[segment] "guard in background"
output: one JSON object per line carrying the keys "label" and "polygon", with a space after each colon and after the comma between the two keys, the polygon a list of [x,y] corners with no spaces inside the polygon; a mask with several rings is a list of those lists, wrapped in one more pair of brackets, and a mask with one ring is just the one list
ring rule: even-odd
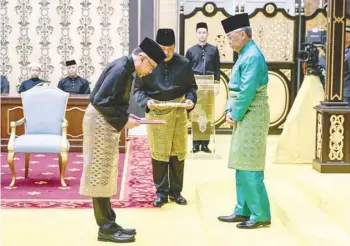
{"label": "guard in background", "polygon": [[77,65],[75,60],[71,60],[66,62],[67,72],[68,70],[68,76],[60,80],[58,84],[58,88],[68,93],[73,94],[88,94],[92,93],[90,91],[89,82],[85,79],[77,75]]}
{"label": "guard in background", "polygon": [[[198,43],[187,50],[186,54],[186,58],[190,61],[194,75],[213,75],[215,81],[220,81],[220,56],[218,48],[216,46],[212,45],[207,42],[208,36],[208,28],[207,24],[203,22],[198,22],[196,28],[196,32]],[[208,153],[212,153],[208,146],[209,144],[210,134],[208,140],[194,140],[192,152],[195,153],[201,150]],[[197,100],[200,100],[199,95]]]}

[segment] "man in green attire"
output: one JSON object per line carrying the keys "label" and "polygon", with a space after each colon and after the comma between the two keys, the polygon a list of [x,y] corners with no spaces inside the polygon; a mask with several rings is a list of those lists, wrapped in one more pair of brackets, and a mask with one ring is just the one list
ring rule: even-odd
{"label": "man in green attire", "polygon": [[246,14],[240,14],[228,18],[222,21],[222,25],[228,38],[228,41],[233,50],[239,53],[238,59],[234,65],[229,83],[229,88],[230,94],[226,111],[226,120],[233,128],[230,150],[229,162],[228,164],[229,168],[235,169],[237,204],[232,215],[218,217],[219,220],[225,222],[240,222],[236,227],[244,229],[252,229],[271,224],[271,218],[269,201],[264,182],[264,175],[266,148],[266,142],[268,134],[269,124],[269,109],[267,93],[268,73],[267,65],[263,55],[253,40],[248,15]]}

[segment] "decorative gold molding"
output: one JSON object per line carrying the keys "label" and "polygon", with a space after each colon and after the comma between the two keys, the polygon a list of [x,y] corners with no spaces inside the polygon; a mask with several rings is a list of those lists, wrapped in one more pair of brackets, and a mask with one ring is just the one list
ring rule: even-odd
{"label": "decorative gold molding", "polygon": [[78,107],[72,107],[66,110],[66,112],[68,112],[74,110],[79,110],[77,111],[85,112],[85,110]]}
{"label": "decorative gold molding", "polygon": [[[12,108],[11,108],[7,110],[7,128],[8,126],[7,132],[10,136],[11,132],[10,134],[10,124],[11,126],[10,121],[10,111],[15,111],[13,110],[21,109],[23,112],[24,115],[23,107],[19,106],[16,107]],[[15,121],[14,119],[13,121]]]}
{"label": "decorative gold molding", "polygon": [[273,75],[280,79],[281,83],[282,82],[285,89],[286,96],[286,100],[285,109],[280,118],[274,122],[270,122],[270,127],[271,127],[275,126],[279,124],[286,118],[289,106],[289,96],[288,85],[284,78],[279,74],[273,71],[269,71],[269,74],[272,75]]}
{"label": "decorative gold molding", "polygon": [[213,4],[207,4],[205,7],[205,11],[208,13],[212,13],[214,10],[215,9]]}
{"label": "decorative gold molding", "polygon": [[[77,110],[83,112],[85,112],[85,110],[78,107],[72,107],[68,109],[67,108],[66,112],[73,111],[73,110]],[[78,138],[84,135],[82,134],[76,135],[72,135],[67,133],[67,137],[68,136],[72,138]]]}
{"label": "decorative gold molding", "polygon": [[232,70],[233,69],[230,69],[225,68],[221,69],[222,73],[223,71],[227,77],[230,78]]}
{"label": "decorative gold molding", "polygon": [[338,98],[336,99],[340,100],[340,96],[338,94],[334,94],[336,95],[333,95],[331,99],[333,99],[331,100]]}
{"label": "decorative gold molding", "polygon": [[322,147],[322,115],[323,114],[319,113],[317,115],[317,133],[316,140],[317,138],[316,147],[316,157],[319,159],[321,159]]}
{"label": "decorative gold molding", "polygon": [[226,124],[226,120],[222,125],[221,124],[219,128],[226,129],[232,128],[231,127],[227,122]]}
{"label": "decorative gold molding", "polygon": [[330,121],[331,125],[329,130],[330,136],[329,146],[330,150],[329,155],[330,160],[337,160],[341,161],[343,159],[344,153],[343,155],[344,137],[344,119],[345,121],[344,115],[333,115],[330,117]]}
{"label": "decorative gold molding", "polygon": [[291,82],[291,69],[280,69],[280,70]]}
{"label": "decorative gold molding", "polygon": [[272,14],[275,10],[275,8],[273,4],[268,4],[265,9],[268,14]]}

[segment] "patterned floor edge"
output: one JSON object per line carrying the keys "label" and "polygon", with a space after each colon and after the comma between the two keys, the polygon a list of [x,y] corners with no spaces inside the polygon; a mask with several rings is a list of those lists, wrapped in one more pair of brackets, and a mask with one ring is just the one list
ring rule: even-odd
{"label": "patterned floor edge", "polygon": [[[66,209],[75,209],[92,208],[92,201],[76,201],[72,202],[68,201],[57,201],[53,200],[43,201],[25,201],[17,200],[13,201],[9,200],[1,200],[1,209],[6,209],[21,208],[28,209],[32,208],[49,209],[55,209],[59,208]],[[149,208],[153,207],[152,205],[152,201],[113,201],[112,199],[111,203],[113,208],[131,208],[135,207],[142,208]]]}

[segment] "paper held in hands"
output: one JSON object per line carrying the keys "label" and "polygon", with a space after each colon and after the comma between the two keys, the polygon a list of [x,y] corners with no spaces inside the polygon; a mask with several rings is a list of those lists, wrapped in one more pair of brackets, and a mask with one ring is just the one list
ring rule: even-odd
{"label": "paper held in hands", "polygon": [[160,103],[156,103],[155,106],[161,108],[173,108],[182,107],[186,107],[186,103],[170,102],[162,102]]}
{"label": "paper held in hands", "polygon": [[142,117],[140,121],[139,119],[139,123],[142,124],[152,124],[150,125],[155,124],[164,124],[168,123],[164,120],[151,120],[143,118]]}

